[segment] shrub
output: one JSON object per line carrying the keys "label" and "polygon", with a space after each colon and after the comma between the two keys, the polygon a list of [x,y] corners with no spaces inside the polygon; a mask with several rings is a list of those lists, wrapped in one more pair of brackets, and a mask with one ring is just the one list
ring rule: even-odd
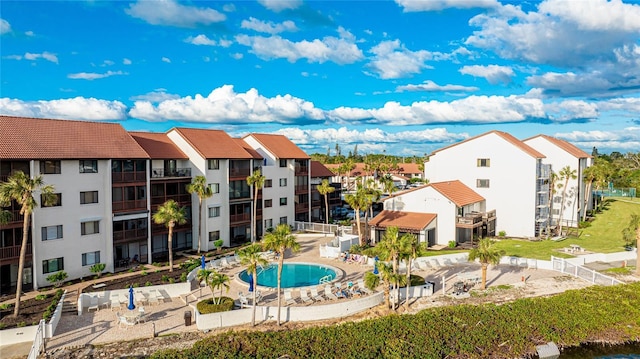
{"label": "shrub", "polygon": [[55,288],[61,286],[64,281],[68,276],[68,274],[64,271],[60,271],[46,277],[46,280],[54,284]]}
{"label": "shrub", "polygon": [[5,310],[9,309],[13,307],[13,303],[2,303],[4,304],[0,304],[0,310]]}
{"label": "shrub", "polygon": [[147,272],[143,270],[140,275],[143,276],[145,276],[149,274]]}
{"label": "shrub", "polygon": [[183,272],[180,277],[180,282],[186,282],[187,280],[187,273],[185,272]]}
{"label": "shrub", "polygon": [[173,278],[169,278],[169,282],[170,284],[174,284],[175,283],[175,279]]}
{"label": "shrub", "polygon": [[24,321],[17,323],[17,327],[24,327],[26,326],[26,322]]}
{"label": "shrub", "polygon": [[183,262],[180,264],[180,268],[185,270],[188,272],[200,266],[201,264],[201,260],[199,259],[187,259],[189,260]]}
{"label": "shrub", "polygon": [[40,301],[43,300],[47,299],[48,295],[46,294],[38,294],[35,298],[35,299]]}
{"label": "shrub", "polygon": [[90,271],[95,274],[96,274],[97,277],[100,277],[106,266],[106,264],[104,263],[96,263],[90,267]]}
{"label": "shrub", "polygon": [[234,299],[227,297],[222,297],[219,304],[214,303],[213,299],[209,299],[198,302],[197,307],[198,311],[202,314],[216,313],[219,312],[231,311],[234,306]]}
{"label": "shrub", "polygon": [[215,246],[217,249],[221,249],[222,245],[223,247],[224,241],[225,240],[219,239],[218,239],[213,242]]}
{"label": "shrub", "polygon": [[167,275],[163,275],[161,278],[162,281],[165,282],[169,282],[169,277]]}
{"label": "shrub", "polygon": [[451,248],[455,248],[457,245],[456,241],[451,240],[451,241],[448,242],[448,247]]}
{"label": "shrub", "polygon": [[579,223],[579,227],[580,229],[587,228],[591,226],[591,222],[587,221],[580,221]]}
{"label": "shrub", "polygon": [[153,284],[149,281],[148,280],[145,284],[145,286],[152,286]]}
{"label": "shrub", "polygon": [[502,230],[503,231],[499,231],[499,234],[498,232],[499,237],[505,237],[506,235],[506,231]]}

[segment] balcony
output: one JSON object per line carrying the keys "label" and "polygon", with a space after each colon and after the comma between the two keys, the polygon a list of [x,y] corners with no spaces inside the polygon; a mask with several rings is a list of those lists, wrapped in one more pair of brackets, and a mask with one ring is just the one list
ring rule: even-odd
{"label": "balcony", "polygon": [[134,210],[147,210],[147,203],[146,198],[142,200],[136,200],[116,202],[112,202],[112,208],[113,212],[125,211]]}
{"label": "balcony", "polygon": [[295,171],[294,172],[296,176],[304,176],[308,175],[309,171],[309,168],[306,166],[300,166],[296,165],[295,167]]}
{"label": "balcony", "polygon": [[119,231],[114,231],[113,238],[114,242],[126,241],[133,240],[144,240],[148,238],[147,232],[148,234],[147,228],[142,229],[138,229]]}
{"label": "balcony", "polygon": [[151,197],[151,204],[154,205],[161,205],[167,201],[168,200],[173,200],[177,202],[178,204],[183,205],[187,205],[191,203],[191,195],[189,194],[176,194],[178,195],[173,195],[157,196]]}
{"label": "balcony", "polygon": [[174,178],[187,177],[187,178],[191,177],[191,168],[177,168],[173,170],[166,170],[162,168],[153,168],[152,171],[151,179]]}
{"label": "balcony", "polygon": [[308,212],[309,210],[309,203],[302,203],[298,204],[295,204],[295,212],[297,213],[304,212]]}
{"label": "balcony", "polygon": [[246,177],[250,176],[250,172],[251,172],[250,168],[230,168],[229,171],[229,177]]}
{"label": "balcony", "polygon": [[296,194],[301,193],[308,193],[309,191],[309,186],[305,185],[299,185],[295,186],[295,190],[294,188]]}
{"label": "balcony", "polygon": [[229,218],[231,224],[235,224],[243,222],[250,222],[251,218],[251,216],[252,215],[243,213],[244,214],[240,214],[230,215]]}
{"label": "balcony", "polygon": [[6,210],[11,213],[11,217],[8,222],[7,224],[22,223],[24,219],[24,216],[20,214],[20,210]]}
{"label": "balcony", "polygon": [[[0,259],[4,260],[19,259],[21,247],[21,245],[16,245],[18,246],[1,247],[0,250]],[[32,252],[32,244],[28,242],[26,250],[26,256],[31,256]]]}
{"label": "balcony", "polygon": [[112,183],[121,183],[142,182],[146,182],[146,171],[135,171],[133,172],[112,172]]}

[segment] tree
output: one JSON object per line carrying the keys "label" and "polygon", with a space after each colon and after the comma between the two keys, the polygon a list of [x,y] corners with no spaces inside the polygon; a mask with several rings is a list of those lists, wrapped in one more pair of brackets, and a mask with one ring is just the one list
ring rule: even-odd
{"label": "tree", "polygon": [[206,182],[206,177],[202,176],[196,176],[191,184],[187,185],[186,190],[187,188],[188,193],[197,195],[199,202],[199,212],[198,245],[197,250],[199,255],[201,249],[202,237],[203,219],[203,200],[209,198],[213,196],[213,192],[210,186]]}
{"label": "tree", "polygon": [[627,243],[632,243],[635,236],[636,244],[636,250],[637,254],[636,265],[636,275],[640,276],[640,214],[631,214],[628,226],[622,231],[623,237]]}
{"label": "tree", "polygon": [[394,274],[393,268],[391,264],[382,262],[383,261],[378,261],[376,264],[379,274],[380,279],[383,283],[385,302],[387,310],[391,310],[390,291],[390,287],[392,282],[394,282],[393,278]]}
{"label": "tree", "polygon": [[278,304],[277,319],[278,325],[281,325],[281,281],[284,259],[285,250],[290,249],[294,252],[297,252],[300,248],[300,244],[296,241],[296,237],[292,234],[289,226],[286,224],[280,224],[271,232],[266,234],[263,240],[263,247],[267,250],[272,250],[278,253],[277,293],[278,299]]}
{"label": "tree", "polygon": [[262,249],[260,245],[256,244],[252,244],[244,248],[238,252],[240,259],[240,263],[246,266],[246,271],[252,275],[254,282],[253,298],[252,311],[252,325],[255,326],[256,303],[257,281],[257,271],[258,267],[262,267],[268,265],[268,262],[261,254]]}
{"label": "tree", "polygon": [[406,292],[405,311],[408,312],[409,308],[409,288],[411,284],[411,271],[413,262],[417,257],[418,250],[420,245],[417,236],[407,233],[401,237],[403,251],[401,253],[401,258],[407,260],[406,288]]}
{"label": "tree", "polygon": [[577,179],[577,170],[573,169],[569,166],[564,166],[559,172],[559,180],[564,180],[564,182],[561,186],[562,190],[561,199],[560,214],[558,222],[559,222],[559,235],[562,235],[562,223],[565,206],[566,194],[568,187],[569,181]]}
{"label": "tree", "polygon": [[[384,234],[383,239],[378,245],[381,252],[386,260],[391,262],[393,276],[398,274],[399,260],[402,255],[410,251],[409,246],[412,240],[413,235],[406,233],[404,235],[400,236],[398,227],[392,226],[387,228]],[[399,284],[396,278],[390,277],[390,279],[394,284],[394,289],[397,290]],[[395,310],[395,301],[391,304]]]}
{"label": "tree", "polygon": [[[225,289],[228,293],[230,286],[229,287],[230,278],[225,274],[221,273],[214,270],[208,277],[208,283],[212,290],[214,304],[220,304],[222,299],[222,290]],[[215,293],[216,289],[220,289],[220,296],[216,303],[216,298]]]}
{"label": "tree", "polygon": [[588,205],[592,197],[592,185],[596,178],[597,177],[596,170],[597,169],[592,166],[583,169],[583,178],[586,183],[584,197],[584,206],[582,218],[582,221],[586,221],[586,218]]}
{"label": "tree", "polygon": [[256,169],[246,180],[248,185],[254,187],[254,200],[253,209],[252,222],[251,231],[252,229],[251,239],[252,243],[255,243],[257,234],[256,227],[257,205],[258,201],[258,193],[261,188],[263,188],[266,177],[262,175],[260,170]]}
{"label": "tree", "polygon": [[328,180],[327,179],[323,179],[320,185],[317,185],[316,188],[319,193],[324,196],[325,204],[325,213],[326,215],[325,220],[328,225],[329,222],[329,213],[328,196],[329,194],[334,192],[335,188],[330,185]]}
{"label": "tree", "polygon": [[16,290],[16,302],[14,308],[14,316],[20,315],[20,301],[22,293],[23,276],[25,260],[31,216],[34,209],[38,206],[38,202],[34,197],[39,191],[42,202],[41,205],[52,205],[57,201],[57,197],[54,193],[54,187],[50,185],[45,185],[42,175],[32,178],[20,170],[9,177],[7,182],[0,184],[0,206],[8,206],[14,200],[21,206],[20,213],[23,217],[23,233],[21,245],[17,277]]}
{"label": "tree", "polygon": [[547,227],[546,229],[547,235],[550,235],[553,216],[554,199],[556,191],[556,182],[559,176],[555,172],[551,171],[549,179],[549,199],[548,208],[549,218],[547,222]]}
{"label": "tree", "polygon": [[363,207],[366,206],[366,194],[362,186],[358,186],[358,189],[355,194],[349,194],[345,195],[345,200],[354,211],[355,219],[359,237],[359,245],[363,246],[364,244],[361,227],[360,218],[360,212]]}
{"label": "tree", "polygon": [[153,219],[156,224],[163,224],[169,229],[168,236],[169,266],[170,266],[169,271],[172,272],[173,268],[172,241],[173,229],[176,224],[181,225],[186,223],[186,207],[180,207],[176,201],[172,200],[167,200],[164,204],[160,206],[155,214],[153,214]]}
{"label": "tree", "polygon": [[488,238],[484,238],[479,241],[478,246],[474,248],[469,252],[469,256],[468,260],[471,261],[479,260],[482,270],[482,277],[481,288],[483,291],[486,287],[486,281],[487,269],[489,264],[495,265],[499,264],[501,259],[505,254],[505,250],[500,250],[492,246],[494,242]]}

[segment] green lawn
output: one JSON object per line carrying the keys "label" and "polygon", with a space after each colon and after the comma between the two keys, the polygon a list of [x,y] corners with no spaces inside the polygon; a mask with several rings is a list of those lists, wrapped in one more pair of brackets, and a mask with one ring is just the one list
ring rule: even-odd
{"label": "green lawn", "polygon": [[496,248],[504,249],[507,256],[512,256],[532,258],[547,260],[552,256],[568,258],[573,256],[558,251],[558,249],[567,247],[571,244],[577,244],[589,251],[604,253],[618,252],[623,250],[624,243],[621,232],[628,224],[631,213],[640,214],[640,199],[621,198],[613,199],[607,199],[607,204],[602,212],[597,214],[591,226],[580,230],[580,237],[571,237],[559,242],[547,240],[536,242],[521,240],[502,240],[495,244]]}

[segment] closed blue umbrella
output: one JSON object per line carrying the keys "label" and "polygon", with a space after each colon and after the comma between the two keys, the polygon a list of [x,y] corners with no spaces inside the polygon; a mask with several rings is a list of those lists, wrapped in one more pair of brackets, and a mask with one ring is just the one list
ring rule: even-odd
{"label": "closed blue umbrella", "polygon": [[378,257],[377,255],[374,259],[374,267],[373,274],[375,274],[375,275],[379,274],[377,266],[379,258]]}
{"label": "closed blue umbrella", "polygon": [[129,292],[129,304],[127,308],[130,310],[134,310],[136,308],[134,304],[134,291],[132,285],[130,285]]}
{"label": "closed blue umbrella", "polygon": [[204,271],[206,264],[205,256],[203,254],[201,257],[201,269],[203,269]]}
{"label": "closed blue umbrella", "polygon": [[249,287],[248,291],[251,292],[253,292],[254,288],[254,285],[253,274],[249,274]]}

